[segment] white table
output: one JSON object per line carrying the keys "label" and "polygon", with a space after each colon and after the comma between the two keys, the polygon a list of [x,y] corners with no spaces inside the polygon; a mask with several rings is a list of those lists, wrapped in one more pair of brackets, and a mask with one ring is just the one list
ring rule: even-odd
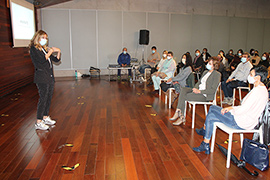
{"label": "white table", "polygon": [[112,72],[114,71],[112,70],[120,70],[118,69],[125,70],[130,70],[128,69],[132,70],[134,68],[130,66],[131,67],[109,67],[107,68],[109,72],[109,80],[110,82],[110,77]]}

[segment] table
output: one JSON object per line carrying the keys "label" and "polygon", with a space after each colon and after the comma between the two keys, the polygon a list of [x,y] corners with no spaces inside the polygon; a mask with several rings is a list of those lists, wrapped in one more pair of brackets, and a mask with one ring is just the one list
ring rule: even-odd
{"label": "table", "polygon": [[119,70],[117,69],[126,70],[130,70],[128,69],[132,70],[134,68],[132,67],[109,67],[107,68],[109,72],[109,82],[110,80],[111,72],[114,70]]}

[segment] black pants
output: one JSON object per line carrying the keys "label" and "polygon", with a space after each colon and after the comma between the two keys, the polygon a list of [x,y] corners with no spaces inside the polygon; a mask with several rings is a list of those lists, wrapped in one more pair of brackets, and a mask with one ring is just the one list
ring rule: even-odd
{"label": "black pants", "polygon": [[38,87],[39,96],[40,96],[37,108],[37,119],[43,120],[43,116],[47,116],[49,115],[49,111],[51,103],[51,101],[54,89],[54,84],[50,84],[36,83],[37,89]]}
{"label": "black pants", "polygon": [[226,81],[224,81],[221,83],[222,89],[224,93],[225,98],[226,97],[228,97],[232,98],[233,96],[233,89],[239,87],[247,87],[248,85],[248,84],[242,81],[236,80],[226,83]]}

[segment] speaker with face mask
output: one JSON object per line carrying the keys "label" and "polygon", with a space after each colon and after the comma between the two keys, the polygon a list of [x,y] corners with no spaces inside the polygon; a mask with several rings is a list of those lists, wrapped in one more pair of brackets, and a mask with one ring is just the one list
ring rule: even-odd
{"label": "speaker with face mask", "polygon": [[147,30],[143,29],[145,30],[140,30],[139,44],[142,45],[148,45],[149,43],[149,30]]}

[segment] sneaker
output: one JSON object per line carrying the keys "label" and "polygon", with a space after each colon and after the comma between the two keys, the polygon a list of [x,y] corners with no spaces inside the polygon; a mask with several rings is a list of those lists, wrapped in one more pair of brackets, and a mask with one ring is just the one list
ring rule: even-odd
{"label": "sneaker", "polygon": [[227,104],[228,102],[228,98],[226,97],[224,97],[224,101],[223,99],[222,103]]}
{"label": "sneaker", "polygon": [[49,129],[49,126],[43,123],[45,122],[41,121],[40,123],[35,123],[35,129],[38,130],[45,130]]}
{"label": "sneaker", "polygon": [[119,76],[117,76],[117,80],[121,80],[121,77]]}
{"label": "sneaker", "polygon": [[49,125],[53,125],[57,122],[53,120],[48,116],[46,119],[43,119],[44,124]]}
{"label": "sneaker", "polygon": [[234,100],[233,98],[229,98],[227,103],[228,105],[232,105]]}

